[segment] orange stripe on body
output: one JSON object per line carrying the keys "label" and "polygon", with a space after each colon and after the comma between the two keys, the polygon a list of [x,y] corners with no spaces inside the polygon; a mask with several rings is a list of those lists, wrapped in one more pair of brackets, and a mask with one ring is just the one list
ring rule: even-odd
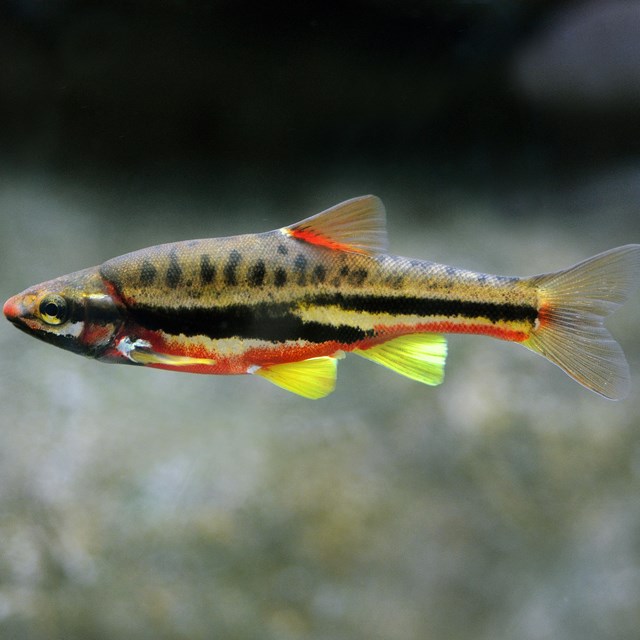
{"label": "orange stripe on body", "polygon": [[344,345],[333,341],[321,343],[306,343],[290,345],[275,343],[257,347],[249,347],[236,354],[221,354],[189,339],[174,336],[168,339],[154,331],[143,330],[135,334],[151,344],[151,350],[163,354],[215,360],[215,365],[198,364],[183,366],[174,366],[169,364],[157,363],[146,365],[155,368],[202,374],[222,374],[226,375],[245,374],[250,365],[266,366],[299,361],[321,356],[330,356],[338,352],[353,348],[358,345]]}
{"label": "orange stripe on body", "polygon": [[488,324],[476,324],[469,322],[435,321],[437,322],[422,323],[414,325],[409,325],[379,326],[375,327],[376,333],[385,334],[383,340],[377,340],[380,342],[401,335],[416,333],[454,333],[480,335],[484,335],[508,341],[519,342],[525,341],[530,335],[526,332]]}

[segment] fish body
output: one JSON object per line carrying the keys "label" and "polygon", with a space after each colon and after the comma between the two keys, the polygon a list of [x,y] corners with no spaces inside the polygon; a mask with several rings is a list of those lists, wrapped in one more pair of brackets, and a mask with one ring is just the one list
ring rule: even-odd
{"label": "fish body", "polygon": [[103,361],[206,374],[256,374],[300,395],[313,398],[325,396],[335,387],[336,360],[350,351],[429,385],[442,382],[446,348],[444,333],[471,333],[517,342],[549,358],[582,384],[608,398],[620,398],[628,391],[629,373],[622,351],[601,323],[603,318],[626,299],[640,278],[640,245],[630,245],[609,251],[562,272],[527,278],[497,276],[386,254],[385,210],[379,198],[363,195],[296,224],[265,233],[178,242],[152,247],[111,259],[101,265],[37,285],[6,301],[3,312],[16,326],[45,341]]}

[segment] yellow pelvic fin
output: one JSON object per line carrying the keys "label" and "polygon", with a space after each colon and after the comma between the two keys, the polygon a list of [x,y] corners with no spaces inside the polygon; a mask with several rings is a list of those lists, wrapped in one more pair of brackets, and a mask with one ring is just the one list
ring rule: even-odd
{"label": "yellow pelvic fin", "polygon": [[333,249],[370,254],[382,253],[387,249],[386,218],[384,205],[377,196],[367,195],[348,200],[331,208],[283,229],[284,233],[303,241]]}
{"label": "yellow pelvic fin", "polygon": [[534,351],[544,356],[581,384],[604,397],[615,400],[624,398],[628,394],[630,383],[629,368],[621,348],[603,324],[604,318],[625,302],[640,283],[640,245],[627,245],[601,253],[566,270],[531,278],[531,282],[538,287],[540,302],[538,325],[523,344]]}
{"label": "yellow pelvic fin", "polygon": [[306,360],[250,369],[250,373],[261,376],[274,384],[294,393],[310,399],[319,399],[331,393],[335,388],[337,372],[337,360],[332,357],[325,356],[312,358]]}
{"label": "yellow pelvic fin", "polygon": [[410,334],[393,339],[365,350],[355,349],[354,353],[362,357],[373,361],[411,379],[430,385],[439,385],[444,379],[444,369],[447,353],[447,344],[444,336],[437,334]]}

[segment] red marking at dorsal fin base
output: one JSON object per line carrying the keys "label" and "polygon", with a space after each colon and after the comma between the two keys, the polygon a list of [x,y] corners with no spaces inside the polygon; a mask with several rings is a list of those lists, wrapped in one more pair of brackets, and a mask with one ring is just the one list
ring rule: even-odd
{"label": "red marking at dorsal fin base", "polygon": [[377,254],[386,251],[387,243],[385,210],[382,201],[372,194],[351,199],[297,223],[283,229],[283,232],[299,240],[337,250],[369,254]]}

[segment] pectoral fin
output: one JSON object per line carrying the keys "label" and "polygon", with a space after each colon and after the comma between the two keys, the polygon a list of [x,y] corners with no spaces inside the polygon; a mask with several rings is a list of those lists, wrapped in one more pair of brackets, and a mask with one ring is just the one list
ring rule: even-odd
{"label": "pectoral fin", "polygon": [[212,366],[216,364],[215,360],[204,358],[193,358],[195,357],[159,353],[152,351],[149,341],[139,339],[132,342],[127,336],[119,342],[117,348],[119,352],[133,362],[143,365],[162,365],[176,367],[184,367],[201,365]]}
{"label": "pectoral fin", "polygon": [[254,368],[248,372],[258,375],[287,390],[310,399],[316,399],[321,398],[331,393],[335,387],[337,372],[337,362],[335,358],[326,356],[307,359],[302,361]]}
{"label": "pectoral fin", "polygon": [[430,385],[439,385],[443,380],[447,349],[446,338],[438,334],[410,334],[393,339],[365,350],[355,349],[354,353],[362,357],[373,361],[411,379]]}
{"label": "pectoral fin", "polygon": [[153,352],[136,351],[129,357],[135,362],[145,365],[162,365],[176,367],[190,367],[199,365],[208,366],[213,366],[217,363],[214,359],[201,358],[197,358],[185,356],[166,354],[161,354]]}

